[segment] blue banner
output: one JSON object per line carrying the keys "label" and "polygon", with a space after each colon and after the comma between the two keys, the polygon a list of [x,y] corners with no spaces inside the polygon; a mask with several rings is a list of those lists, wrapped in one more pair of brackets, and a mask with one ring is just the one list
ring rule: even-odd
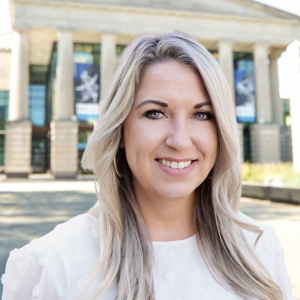
{"label": "blue banner", "polygon": [[90,123],[94,123],[94,121],[98,119],[98,106],[100,91],[100,66],[97,64],[93,64],[92,56],[90,53],[78,52],[74,52],[74,81],[75,97],[76,113],[78,120],[83,121]]}
{"label": "blue banner", "polygon": [[256,118],[255,95],[255,87],[254,74],[253,70],[243,70],[237,69],[234,71],[235,79],[235,92],[236,112],[237,122],[255,122]]}

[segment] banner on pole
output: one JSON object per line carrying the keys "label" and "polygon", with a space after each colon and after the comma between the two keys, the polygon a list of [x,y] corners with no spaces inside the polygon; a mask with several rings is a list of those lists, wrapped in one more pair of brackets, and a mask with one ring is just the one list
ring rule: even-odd
{"label": "banner on pole", "polygon": [[[242,64],[240,67],[234,71],[235,81],[235,94],[236,112],[237,122],[256,122],[255,87],[254,74],[253,67],[251,71],[249,68],[244,68]],[[253,64],[252,60],[248,62]],[[238,62],[242,63],[243,61]],[[246,61],[243,62],[247,63]]]}
{"label": "banner on pole", "polygon": [[100,84],[100,68],[98,64],[93,64],[93,58],[92,54],[83,52],[74,52],[74,78],[75,100],[75,108],[78,121],[84,121],[88,123],[94,123],[98,118],[99,105],[98,104],[99,100]]}

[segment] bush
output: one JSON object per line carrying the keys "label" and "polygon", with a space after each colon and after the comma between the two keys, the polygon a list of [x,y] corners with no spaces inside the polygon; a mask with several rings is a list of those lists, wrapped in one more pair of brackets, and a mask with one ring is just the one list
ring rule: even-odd
{"label": "bush", "polygon": [[300,187],[300,174],[295,171],[292,163],[276,163],[271,164],[243,163],[241,169],[241,173],[242,181],[249,182],[254,182],[266,184],[286,186],[295,187]]}

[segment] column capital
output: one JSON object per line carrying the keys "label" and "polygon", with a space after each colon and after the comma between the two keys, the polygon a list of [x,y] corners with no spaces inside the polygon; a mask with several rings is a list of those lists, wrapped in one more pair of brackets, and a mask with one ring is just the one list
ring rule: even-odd
{"label": "column capital", "polygon": [[218,47],[223,46],[221,45],[225,45],[228,46],[233,47],[233,46],[235,43],[235,41],[229,40],[225,39],[227,40],[219,40],[218,43]]}
{"label": "column capital", "polygon": [[58,30],[56,33],[56,34],[59,39],[61,36],[71,36],[69,37],[73,38],[73,31],[63,30]]}
{"label": "column capital", "polygon": [[26,28],[13,28],[12,33],[27,34],[28,34],[28,33],[30,29]]}
{"label": "column capital", "polygon": [[258,49],[267,49],[268,52],[270,48],[270,44],[269,43],[261,42],[257,42],[259,43],[254,43],[253,45],[253,49],[254,51]]}
{"label": "column capital", "polygon": [[107,32],[102,32],[100,35],[101,42],[103,39],[110,39],[115,41],[116,39],[116,35],[115,33]]}
{"label": "column capital", "polygon": [[271,60],[276,60],[280,57],[284,50],[272,50],[269,55]]}
{"label": "column capital", "polygon": [[15,36],[25,38],[26,42],[28,38],[28,34],[29,30],[25,29],[18,30],[14,29],[12,32],[12,39],[14,39],[14,37],[17,37]]}

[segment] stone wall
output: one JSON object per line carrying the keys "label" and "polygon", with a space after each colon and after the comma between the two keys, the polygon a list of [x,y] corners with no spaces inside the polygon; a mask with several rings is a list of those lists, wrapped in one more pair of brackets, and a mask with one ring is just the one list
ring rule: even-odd
{"label": "stone wall", "polygon": [[289,126],[285,126],[280,128],[280,158],[282,162],[291,162],[293,161],[292,144],[291,131],[291,127]]}
{"label": "stone wall", "polygon": [[258,185],[243,183],[242,188],[242,196],[245,197],[260,199],[264,200],[268,200],[296,204],[300,205],[300,189],[294,188],[281,187],[277,187],[262,185]]}
{"label": "stone wall", "polygon": [[276,163],[280,161],[280,156],[279,133],[279,127],[274,124],[254,124],[251,128],[250,134],[251,144],[251,155],[253,163]]}

